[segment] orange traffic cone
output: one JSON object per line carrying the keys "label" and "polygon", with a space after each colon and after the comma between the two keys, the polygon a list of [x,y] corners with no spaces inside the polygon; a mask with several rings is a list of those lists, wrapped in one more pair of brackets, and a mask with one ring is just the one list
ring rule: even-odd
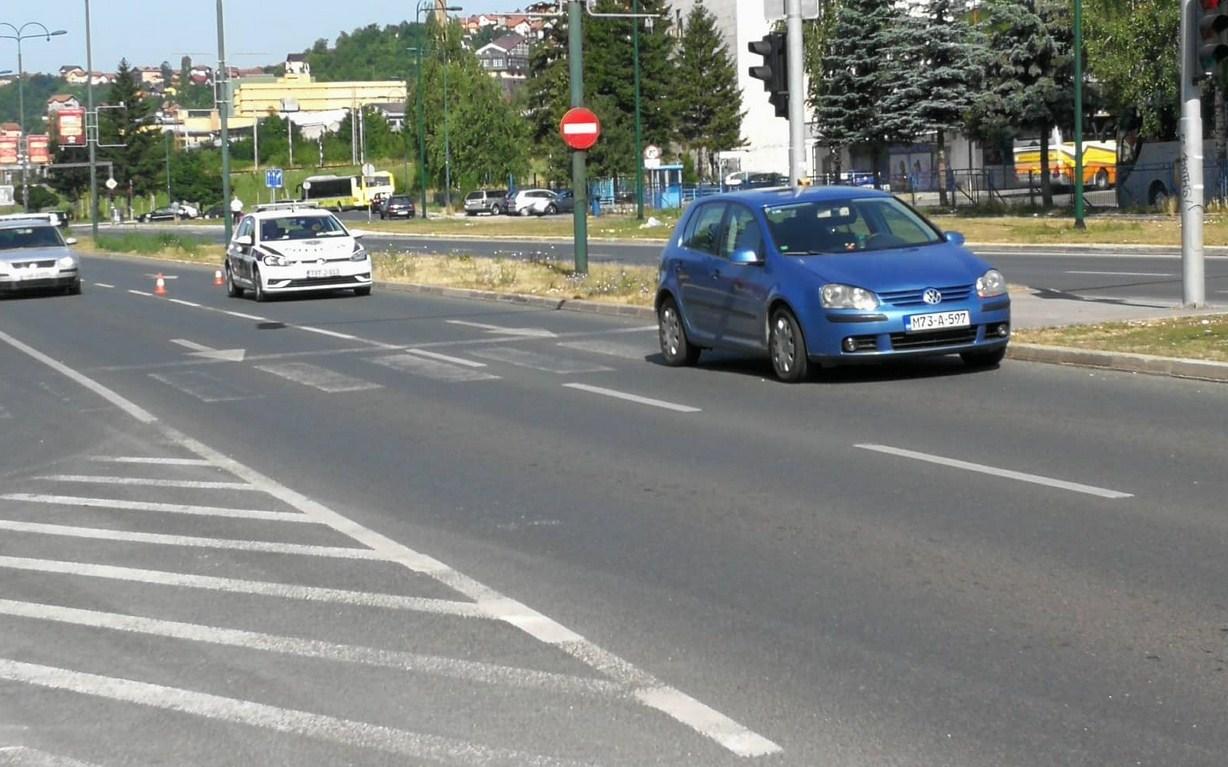
{"label": "orange traffic cone", "polygon": [[166,285],[164,277],[160,273],[156,275],[154,291],[154,295],[159,296],[163,296],[167,295]]}
{"label": "orange traffic cone", "polygon": [[221,286],[224,284],[223,279],[223,274],[221,270],[216,270],[214,275],[213,284],[215,286]]}

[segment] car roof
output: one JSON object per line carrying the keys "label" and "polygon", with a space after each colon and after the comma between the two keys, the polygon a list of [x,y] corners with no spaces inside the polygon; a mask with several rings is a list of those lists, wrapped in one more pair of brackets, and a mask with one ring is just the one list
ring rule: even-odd
{"label": "car roof", "polygon": [[737,201],[756,207],[765,207],[800,202],[822,202],[857,199],[872,197],[892,198],[889,193],[879,190],[847,186],[816,186],[800,188],[796,191],[788,187],[776,187],[730,192],[699,199],[695,202],[726,201]]}
{"label": "car roof", "polygon": [[46,214],[35,214],[28,217],[0,217],[0,229],[42,227],[55,228],[53,224],[48,219]]}

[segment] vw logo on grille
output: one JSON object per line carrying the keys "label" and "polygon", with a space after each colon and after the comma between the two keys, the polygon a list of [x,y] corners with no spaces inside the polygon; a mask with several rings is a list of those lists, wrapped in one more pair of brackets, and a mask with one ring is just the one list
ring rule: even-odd
{"label": "vw logo on grille", "polygon": [[942,296],[941,292],[933,288],[929,288],[924,291],[922,297],[923,301],[927,304],[939,304],[942,300]]}

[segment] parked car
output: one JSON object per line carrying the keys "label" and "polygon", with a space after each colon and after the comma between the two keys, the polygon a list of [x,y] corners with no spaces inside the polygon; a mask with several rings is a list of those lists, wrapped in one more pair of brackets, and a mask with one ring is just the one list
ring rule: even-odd
{"label": "parked car", "polygon": [[164,206],[138,216],[137,219],[140,222],[148,222],[176,220],[178,216],[178,209],[174,206]]}
{"label": "parked car", "polygon": [[219,203],[211,206],[204,211],[203,218],[208,220],[219,219],[228,214],[227,206],[225,206]]}
{"label": "parked car", "polygon": [[413,198],[407,195],[393,195],[387,197],[379,208],[379,216],[381,219],[396,218],[402,218],[411,219],[416,215],[416,211]]}
{"label": "parked car", "polygon": [[506,199],[505,212],[509,215],[527,216],[532,215],[553,215],[559,211],[555,193],[546,189],[526,189],[510,193]]}
{"label": "parked car", "polygon": [[687,209],[662,255],[656,305],[661,353],[669,366],[695,364],[704,349],[723,349],[768,355],[778,378],[789,383],[803,380],[813,366],[878,361],[893,358],[959,354],[969,366],[994,366],[1004,358],[1010,334],[1010,301],[1004,276],[965,248],[962,235],[943,231],[890,193],[848,187],[818,187],[800,190],[740,191],[698,200]]}
{"label": "parked car", "polygon": [[558,213],[570,213],[574,212],[575,206],[575,195],[573,190],[568,189],[564,190],[560,190],[555,193],[555,204]]}
{"label": "parked car", "polygon": [[484,189],[471,192],[466,195],[464,202],[464,209],[467,215],[472,216],[482,213],[493,215],[501,215],[505,209],[506,190],[499,190]]}
{"label": "parked car", "polygon": [[197,206],[186,202],[179,202],[174,205],[177,211],[179,218],[184,219],[194,219],[200,217],[200,211]]}
{"label": "parked car", "polygon": [[69,294],[81,294],[80,260],[70,247],[77,242],[72,238],[65,239],[45,214],[34,214],[30,217],[14,216],[0,217],[0,294],[41,289],[57,289]]}
{"label": "parked car", "polygon": [[749,173],[739,186],[740,189],[748,189],[778,187],[789,185],[789,180],[787,176],[777,173]]}

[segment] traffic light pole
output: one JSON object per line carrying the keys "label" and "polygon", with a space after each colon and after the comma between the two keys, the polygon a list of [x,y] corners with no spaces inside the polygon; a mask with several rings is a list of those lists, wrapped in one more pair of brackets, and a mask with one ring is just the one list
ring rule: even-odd
{"label": "traffic light pole", "polygon": [[[586,175],[586,163],[587,151],[572,151],[572,179],[575,201],[573,214],[574,235],[575,273],[588,274],[587,239],[587,217],[588,195]],[[570,103],[572,107],[582,107],[584,99],[583,70],[583,38],[582,31],[583,9],[581,0],[570,0],[568,12],[570,90]]]}
{"label": "traffic light pole", "polygon": [[799,188],[803,180],[805,165],[805,105],[804,82],[802,6],[801,0],[787,0],[786,16],[787,65],[788,79],[787,83],[789,102],[788,111],[790,143],[790,184],[795,191]]}
{"label": "traffic light pole", "polygon": [[1201,17],[1201,0],[1182,0],[1181,29],[1181,107],[1180,130],[1182,141],[1180,164],[1180,192],[1182,243],[1183,305],[1187,307],[1201,307],[1205,305],[1204,249],[1203,243],[1204,195],[1203,168],[1203,126],[1199,83],[1204,75],[1200,56],[1201,32],[1198,21]]}

